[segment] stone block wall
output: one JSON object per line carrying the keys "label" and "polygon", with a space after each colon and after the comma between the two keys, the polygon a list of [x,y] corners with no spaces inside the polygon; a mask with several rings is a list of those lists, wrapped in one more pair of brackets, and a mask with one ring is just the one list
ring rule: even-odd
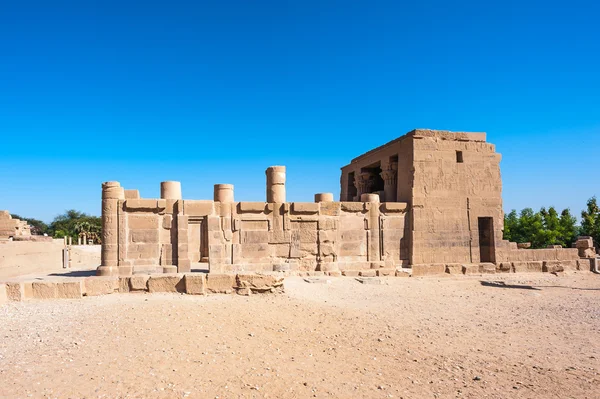
{"label": "stone block wall", "polygon": [[[115,198],[114,209],[106,207],[102,217],[110,227],[112,219],[118,221],[112,231],[104,231],[117,245],[106,248],[117,253],[105,253],[102,259],[117,259],[117,266],[103,264],[99,269],[100,275],[127,275],[140,272],[187,272],[194,268],[207,269],[212,273],[274,271],[322,271],[355,270],[386,267],[395,268],[408,263],[408,241],[404,239],[407,228],[407,203],[347,202],[322,201],[313,203],[299,202],[227,202],[204,200]],[[114,190],[117,183],[112,181],[105,189]]]}

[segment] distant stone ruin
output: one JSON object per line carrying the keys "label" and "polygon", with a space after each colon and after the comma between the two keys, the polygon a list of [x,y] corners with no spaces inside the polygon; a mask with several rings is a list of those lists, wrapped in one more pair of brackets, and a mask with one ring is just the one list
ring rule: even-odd
{"label": "distant stone ruin", "polygon": [[2,210],[0,213],[0,240],[9,240],[18,237],[31,236],[31,230],[29,226],[26,221],[22,221],[18,219],[13,219],[10,213],[6,210]]}
{"label": "distant stone ruin", "polygon": [[232,184],[215,184],[213,200],[183,200],[180,182],[161,182],[161,199],[141,199],[138,190],[125,190],[117,181],[102,184],[102,264],[98,269],[98,275],[127,276],[140,273],[167,273],[203,270],[214,273],[263,272],[269,271],[322,272],[330,275],[359,274],[393,275],[399,271],[410,271],[413,276],[444,273],[462,273],[535,271],[590,270],[589,260],[580,259],[577,248],[518,249],[516,244],[502,239],[504,217],[501,193],[500,156],[486,139],[485,133],[468,133],[418,129],[362,155],[342,168],[340,201],[335,201],[331,193],[316,194],[314,203],[286,202],[286,170],[284,166],[271,166],[266,171],[266,202],[235,202]]}

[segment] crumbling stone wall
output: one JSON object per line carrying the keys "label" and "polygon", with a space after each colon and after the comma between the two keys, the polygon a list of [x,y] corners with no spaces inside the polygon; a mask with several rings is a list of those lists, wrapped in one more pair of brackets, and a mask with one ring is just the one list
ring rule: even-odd
{"label": "crumbling stone wall", "polygon": [[[117,259],[117,266],[103,264],[99,269],[100,275],[129,275],[135,272],[188,272],[196,262],[202,259],[205,245],[209,271],[214,272],[320,270],[324,271],[355,270],[386,267],[394,268],[408,261],[408,246],[400,246],[405,232],[407,207],[405,203],[379,203],[376,198],[369,202],[334,202],[331,195],[318,194],[316,203],[288,202],[233,202],[233,186],[228,185],[226,192],[222,192],[221,184],[215,187],[215,199],[223,201],[168,199],[139,199],[134,194],[125,199],[125,189],[115,203],[115,207],[104,207],[103,219],[111,227],[111,219],[118,220],[111,239],[117,246],[108,248],[115,253],[104,253],[106,259]],[[114,191],[117,182],[104,183],[104,190]],[[196,264],[195,269],[207,266]]]}
{"label": "crumbling stone wall", "polygon": [[31,235],[30,227],[26,221],[22,221],[18,219],[13,219],[8,210],[0,211],[0,239],[7,239],[16,237],[27,236]]}

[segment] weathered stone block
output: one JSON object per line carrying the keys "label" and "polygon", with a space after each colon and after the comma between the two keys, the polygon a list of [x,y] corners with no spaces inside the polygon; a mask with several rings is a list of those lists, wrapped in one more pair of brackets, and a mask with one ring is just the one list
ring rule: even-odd
{"label": "weathered stone block", "polygon": [[593,241],[592,237],[579,237],[576,242],[576,248],[583,248],[581,249],[593,248]]}
{"label": "weathered stone block", "polygon": [[578,270],[578,265],[579,261],[577,260],[563,260],[565,261],[561,261],[561,265],[562,265],[564,270],[567,270],[574,271]]}
{"label": "weathered stone block", "polygon": [[39,299],[50,299],[57,298],[57,288],[55,282],[45,281],[32,282],[32,298]]}
{"label": "weathered stone block", "polygon": [[410,269],[396,269],[395,276],[396,277],[409,277],[411,276]]}
{"label": "weathered stone block", "polygon": [[479,265],[479,269],[481,273],[486,274],[495,274],[496,272],[496,266],[492,263],[482,263]]}
{"label": "weathered stone block", "polygon": [[514,272],[516,273],[533,272],[542,272],[543,268],[543,262],[539,261],[530,261],[528,262],[522,261],[518,262],[514,262],[512,263]]}
{"label": "weathered stone block", "polygon": [[177,274],[164,274],[162,275],[151,275],[148,281],[148,290],[150,293],[159,292],[185,292],[185,284],[183,280],[183,275]]}
{"label": "weathered stone block", "polygon": [[341,210],[347,212],[362,212],[365,208],[364,203],[360,202],[341,202]]}
{"label": "weathered stone block", "polygon": [[476,264],[463,264],[462,266],[462,270],[463,274],[468,275],[475,274],[479,274],[481,273],[480,266]]}
{"label": "weathered stone block", "polygon": [[244,274],[238,274],[236,277],[236,289],[243,289],[247,288],[251,290],[252,293],[270,293],[283,292],[283,278],[270,275]]}
{"label": "weathered stone block", "polygon": [[206,276],[203,274],[186,274],[184,277],[185,287],[185,291],[187,294],[198,295],[206,295]]}
{"label": "weathered stone block", "polygon": [[201,200],[184,200],[184,211],[185,215],[190,216],[203,216],[212,215],[214,211],[213,205],[213,201]]}
{"label": "weathered stone block", "polygon": [[94,296],[111,294],[119,290],[119,278],[115,277],[105,276],[107,277],[99,276],[95,276],[93,277],[89,277],[84,280],[84,296]]}
{"label": "weathered stone block", "polygon": [[241,213],[261,213],[265,212],[266,204],[267,203],[261,202],[241,202],[239,203],[238,204],[238,212]]}
{"label": "weathered stone block", "polygon": [[129,283],[131,277],[127,276],[121,276],[123,277],[119,277],[119,285],[118,292],[121,293],[126,293],[130,292],[130,288]]}
{"label": "weathered stone block", "polygon": [[502,262],[498,264],[497,268],[497,272],[505,273],[509,273],[512,272],[512,263],[510,262]]}
{"label": "weathered stone block", "polygon": [[56,292],[57,298],[62,299],[74,299],[81,298],[83,294],[83,284],[82,280],[78,279],[74,281],[68,281],[56,282]]}
{"label": "weathered stone block", "polygon": [[309,203],[293,202],[291,208],[292,213],[303,214],[315,214],[319,212],[319,203]]}
{"label": "weathered stone block", "polygon": [[339,216],[341,208],[341,206],[340,202],[321,202],[320,205],[320,215],[327,216]]}
{"label": "weathered stone block", "polygon": [[158,208],[158,204],[156,199],[127,199],[125,202],[125,206],[127,210],[138,211],[145,210],[149,211],[153,211]]}
{"label": "weathered stone block", "polygon": [[159,243],[159,233],[158,229],[152,229],[150,230],[130,230],[130,236],[131,242],[136,243]]}
{"label": "weathered stone block", "polygon": [[458,263],[453,263],[451,264],[447,264],[446,267],[446,273],[453,275],[457,275],[462,274],[462,265]]}
{"label": "weathered stone block", "polygon": [[355,277],[359,276],[360,271],[358,270],[343,270],[342,273],[343,276],[351,277]]}
{"label": "weathered stone block", "polygon": [[377,271],[374,269],[369,269],[367,270],[362,270],[358,273],[362,277],[376,277],[377,275]]}
{"label": "weathered stone block", "polygon": [[234,289],[235,283],[235,275],[223,274],[215,274],[209,273],[206,278],[207,279],[206,283],[207,283],[206,289],[208,293],[232,293]]}
{"label": "weathered stone block", "polygon": [[6,282],[5,285],[7,297],[9,301],[22,301],[26,298],[25,291],[25,287],[24,283],[18,282]]}
{"label": "weathered stone block", "polygon": [[321,230],[336,230],[338,226],[338,222],[337,219],[333,218],[320,218],[318,224],[318,229]]}
{"label": "weathered stone block", "polygon": [[543,264],[542,270],[543,272],[556,273],[565,271],[563,266],[562,261],[544,261]]}
{"label": "weathered stone block", "polygon": [[[241,244],[249,244],[268,243],[269,239],[270,231],[255,231],[249,230],[251,231],[241,231],[240,234]],[[280,232],[283,233],[285,232]]]}
{"label": "weathered stone block", "polygon": [[591,263],[593,259],[582,259],[578,260],[578,270],[583,271],[591,271],[592,269]]}
{"label": "weathered stone block", "polygon": [[152,230],[158,228],[158,215],[152,214],[128,214],[127,221],[127,228],[134,230]]}
{"label": "weathered stone block", "polygon": [[406,212],[408,208],[408,204],[403,202],[387,202],[381,204],[381,210],[386,213]]}
{"label": "weathered stone block", "polygon": [[150,276],[148,275],[132,275],[128,280],[128,286],[130,291],[148,291],[148,283]]}
{"label": "weathered stone block", "polygon": [[412,276],[415,277],[434,275],[441,275],[445,273],[446,268],[446,264],[420,264],[412,266]]}

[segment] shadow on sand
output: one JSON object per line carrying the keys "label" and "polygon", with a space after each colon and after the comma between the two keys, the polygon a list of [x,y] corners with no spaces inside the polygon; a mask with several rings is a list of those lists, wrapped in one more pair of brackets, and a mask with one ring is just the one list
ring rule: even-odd
{"label": "shadow on sand", "polygon": [[524,289],[529,290],[541,290],[539,289],[529,285],[507,284],[505,282],[501,281],[480,281],[480,282],[482,286],[500,288]]}

